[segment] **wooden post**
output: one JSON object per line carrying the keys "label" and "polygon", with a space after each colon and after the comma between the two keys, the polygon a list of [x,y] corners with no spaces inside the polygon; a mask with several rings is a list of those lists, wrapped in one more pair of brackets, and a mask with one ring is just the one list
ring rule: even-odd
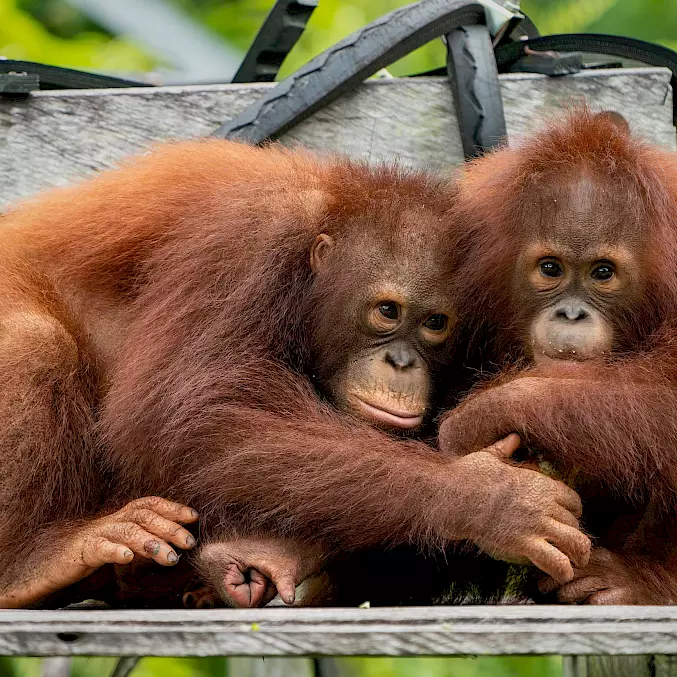
{"label": "wooden post", "polygon": [[41,672],[42,677],[70,677],[72,662],[72,657],[52,657],[50,658],[45,658],[42,663]]}
{"label": "wooden post", "polygon": [[238,677],[316,677],[314,660],[307,658],[261,658],[233,657],[228,660],[228,674]]}
{"label": "wooden post", "polygon": [[638,656],[564,656],[563,677],[677,677],[677,656],[657,655],[642,655]]}

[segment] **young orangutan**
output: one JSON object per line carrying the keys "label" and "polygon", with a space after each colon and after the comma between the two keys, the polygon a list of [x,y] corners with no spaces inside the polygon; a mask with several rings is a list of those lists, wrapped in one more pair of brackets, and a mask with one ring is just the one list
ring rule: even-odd
{"label": "young orangutan", "polygon": [[197,519],[185,503],[200,512],[201,547],[195,565],[230,604],[260,604],[273,592],[251,569],[263,574],[291,602],[294,587],[320,560],[386,545],[444,546],[466,539],[509,558],[525,557],[562,583],[587,561],[589,541],[576,527],[581,501],[570,488],[540,474],[503,463],[517,445],[515,437],[464,458],[445,458],[419,440],[436,409],[439,376],[452,358],[458,308],[453,290],[455,225],[447,214],[454,190],[438,179],[389,167],[372,169],[340,159],[319,160],[307,154],[206,140],[165,146],[120,169],[21,205],[7,215],[0,233],[1,421],[0,500],[6,512],[0,532],[0,606],[34,604],[108,562],[125,567],[137,554],[171,566],[179,559],[170,545],[192,548],[195,538],[179,525]]}
{"label": "young orangutan", "polygon": [[[677,535],[675,531],[677,463],[677,157],[631,137],[628,127],[615,116],[583,110],[552,126],[520,148],[500,151],[474,163],[465,178],[457,203],[460,213],[465,213],[470,245],[457,277],[467,298],[480,300],[470,321],[486,362],[532,364],[521,371],[513,369],[468,398],[441,423],[440,446],[446,453],[472,452],[509,433],[518,432],[527,445],[583,494],[586,529],[599,539],[589,566],[577,568],[576,580],[558,589],[559,600],[598,603],[677,603]],[[559,586],[545,581],[543,591]]]}

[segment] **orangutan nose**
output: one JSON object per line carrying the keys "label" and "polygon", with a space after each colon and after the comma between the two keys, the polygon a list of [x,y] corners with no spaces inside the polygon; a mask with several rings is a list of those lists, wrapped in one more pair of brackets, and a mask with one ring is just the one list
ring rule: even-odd
{"label": "orangutan nose", "polygon": [[555,308],[553,315],[555,320],[565,320],[573,323],[585,320],[590,318],[590,312],[582,305],[574,303],[566,303]]}
{"label": "orangutan nose", "polygon": [[417,363],[416,354],[411,350],[403,346],[394,346],[387,349],[385,353],[385,361],[390,365],[397,370],[405,370],[414,367]]}

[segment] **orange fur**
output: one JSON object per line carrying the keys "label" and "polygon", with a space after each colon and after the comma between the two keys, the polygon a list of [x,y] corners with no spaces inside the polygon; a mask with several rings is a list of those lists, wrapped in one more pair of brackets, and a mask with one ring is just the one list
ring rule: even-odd
{"label": "orange fur", "polygon": [[[677,347],[677,156],[638,140],[606,118],[584,109],[573,112],[518,148],[501,150],[475,162],[468,170],[460,188],[459,209],[466,224],[465,261],[457,278],[465,295],[481,299],[468,319],[472,353],[490,364],[510,367],[494,381],[481,387],[445,418],[440,431],[442,448],[469,453],[510,432],[518,432],[528,447],[539,451],[567,477],[577,472],[576,486],[584,493],[584,522],[603,546],[618,547],[628,538],[616,521],[625,511],[636,522],[650,501],[666,523],[673,520],[677,504]],[[619,246],[629,253],[639,272],[634,295],[621,296],[605,316],[614,330],[613,354],[588,362],[569,364],[553,360],[531,366],[527,349],[529,324],[545,300],[526,296],[520,286],[518,264],[521,253],[536,243],[564,239],[578,246]],[[585,176],[604,188],[606,199],[592,215],[584,205],[570,205],[568,227],[553,226],[555,212],[570,196],[569,185]],[[646,587],[627,599],[646,599],[653,604],[660,594],[650,580],[667,580],[656,568],[656,577],[645,576]],[[677,571],[675,567],[663,599],[677,599]],[[645,541],[644,545],[664,562],[675,558]],[[627,553],[617,561],[637,561],[635,554]]]}

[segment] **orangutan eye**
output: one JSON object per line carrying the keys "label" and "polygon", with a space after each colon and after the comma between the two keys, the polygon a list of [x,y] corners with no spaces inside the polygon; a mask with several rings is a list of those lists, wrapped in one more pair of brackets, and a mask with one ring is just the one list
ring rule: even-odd
{"label": "orangutan eye", "polygon": [[603,282],[608,281],[614,277],[615,273],[614,267],[608,263],[604,263],[597,266],[592,270],[591,275],[592,279]]}
{"label": "orangutan eye", "polygon": [[385,318],[389,320],[396,321],[399,319],[400,313],[400,306],[395,302],[390,301],[386,301],[379,304],[377,308],[378,312]]}
{"label": "orangutan eye", "polygon": [[445,330],[447,326],[448,319],[446,315],[442,314],[437,314],[429,316],[423,324],[423,326],[433,331],[439,332]]}
{"label": "orangutan eye", "polygon": [[542,275],[549,278],[555,278],[559,277],[563,275],[563,270],[561,266],[558,261],[551,259],[545,259],[539,262],[539,268]]}

